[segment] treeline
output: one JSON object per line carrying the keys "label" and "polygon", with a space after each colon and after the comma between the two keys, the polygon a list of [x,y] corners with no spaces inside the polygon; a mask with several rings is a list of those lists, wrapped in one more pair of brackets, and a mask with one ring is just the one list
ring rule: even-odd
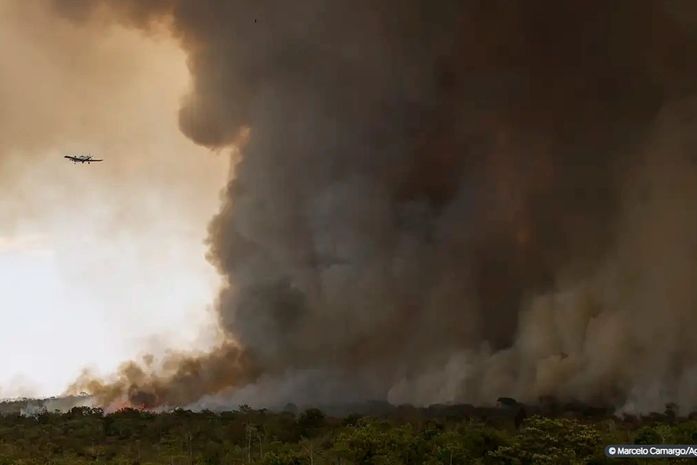
{"label": "treeline", "polygon": [[[33,416],[10,415],[0,416],[0,465],[41,464],[59,465],[94,464],[157,464],[180,465],[206,464],[319,465],[392,465],[459,465],[470,464],[493,465],[519,465],[638,464],[642,461],[610,459],[604,457],[604,445],[616,443],[657,444],[697,444],[697,421],[679,418],[668,413],[640,419],[598,415],[573,418],[526,415],[523,408],[501,408],[484,417],[475,418],[455,408],[427,409],[404,408],[391,415],[331,417],[316,409],[275,413],[243,406],[237,411],[217,413],[180,410],[164,413],[153,413],[127,409],[106,415],[99,409],[76,407],[65,413],[43,413]],[[678,461],[652,460],[651,464],[674,463]]]}

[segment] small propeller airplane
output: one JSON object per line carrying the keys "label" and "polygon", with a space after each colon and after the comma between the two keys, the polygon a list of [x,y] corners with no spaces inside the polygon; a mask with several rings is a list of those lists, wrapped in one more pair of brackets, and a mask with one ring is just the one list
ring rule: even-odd
{"label": "small propeller airplane", "polygon": [[63,157],[70,160],[74,163],[87,163],[89,164],[93,162],[100,162],[104,160],[100,159],[96,159],[89,155],[77,155],[73,156],[71,155],[67,155]]}

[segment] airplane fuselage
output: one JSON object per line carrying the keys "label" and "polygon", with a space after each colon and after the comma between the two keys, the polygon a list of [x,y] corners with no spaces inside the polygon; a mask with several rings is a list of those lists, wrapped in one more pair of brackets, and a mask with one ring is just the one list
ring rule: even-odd
{"label": "airplane fuselage", "polygon": [[93,162],[100,162],[103,160],[99,159],[95,159],[90,156],[71,156],[67,155],[69,156],[64,156],[64,158],[68,159],[74,163],[86,163],[90,164]]}

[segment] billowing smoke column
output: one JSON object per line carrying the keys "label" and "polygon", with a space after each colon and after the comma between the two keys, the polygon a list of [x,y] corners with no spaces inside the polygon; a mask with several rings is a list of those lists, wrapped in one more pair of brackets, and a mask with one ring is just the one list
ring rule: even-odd
{"label": "billowing smoke column", "polygon": [[697,11],[692,2],[629,0],[424,1],[416,0],[259,1],[163,0],[149,2],[53,0],[60,12],[80,21],[101,10],[139,28],[165,22],[187,52],[195,86],[180,111],[181,130],[199,144],[217,148],[234,144],[246,127],[252,132],[210,230],[210,260],[228,280],[217,301],[220,323],[229,340],[221,350],[170,368],[169,375],[129,365],[115,384],[81,380],[107,402],[128,395],[132,403],[148,406],[196,403],[206,394],[266,400],[377,398],[421,404],[442,401],[488,402],[502,394],[529,401],[543,395],[614,404],[629,410],[661,409],[670,400],[689,410],[697,405],[697,348],[690,333],[697,325],[697,168],[696,159]]}

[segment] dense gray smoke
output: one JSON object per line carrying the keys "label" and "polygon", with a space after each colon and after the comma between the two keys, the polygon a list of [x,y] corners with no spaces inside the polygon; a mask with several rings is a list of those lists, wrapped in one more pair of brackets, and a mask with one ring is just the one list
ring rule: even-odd
{"label": "dense gray smoke", "polygon": [[61,13],[78,21],[104,13],[145,30],[156,22],[167,24],[187,52],[195,86],[179,112],[181,129],[195,142],[215,148],[234,144],[246,127],[252,131],[210,230],[210,260],[228,280],[217,302],[220,324],[237,349],[208,354],[206,369],[223,371],[226,382],[207,383],[205,373],[189,376],[138,373],[95,391],[114,390],[107,399],[129,394],[136,405],[196,403],[204,394],[262,396],[267,401],[300,399],[309,387],[313,398],[383,398],[395,402],[488,402],[503,394],[529,401],[546,394],[648,411],[673,400],[687,410],[697,406],[697,348],[689,334],[697,322],[697,166],[696,161],[697,11],[692,2],[631,0],[419,1],[264,1],[162,0],[150,2],[53,0]]}

